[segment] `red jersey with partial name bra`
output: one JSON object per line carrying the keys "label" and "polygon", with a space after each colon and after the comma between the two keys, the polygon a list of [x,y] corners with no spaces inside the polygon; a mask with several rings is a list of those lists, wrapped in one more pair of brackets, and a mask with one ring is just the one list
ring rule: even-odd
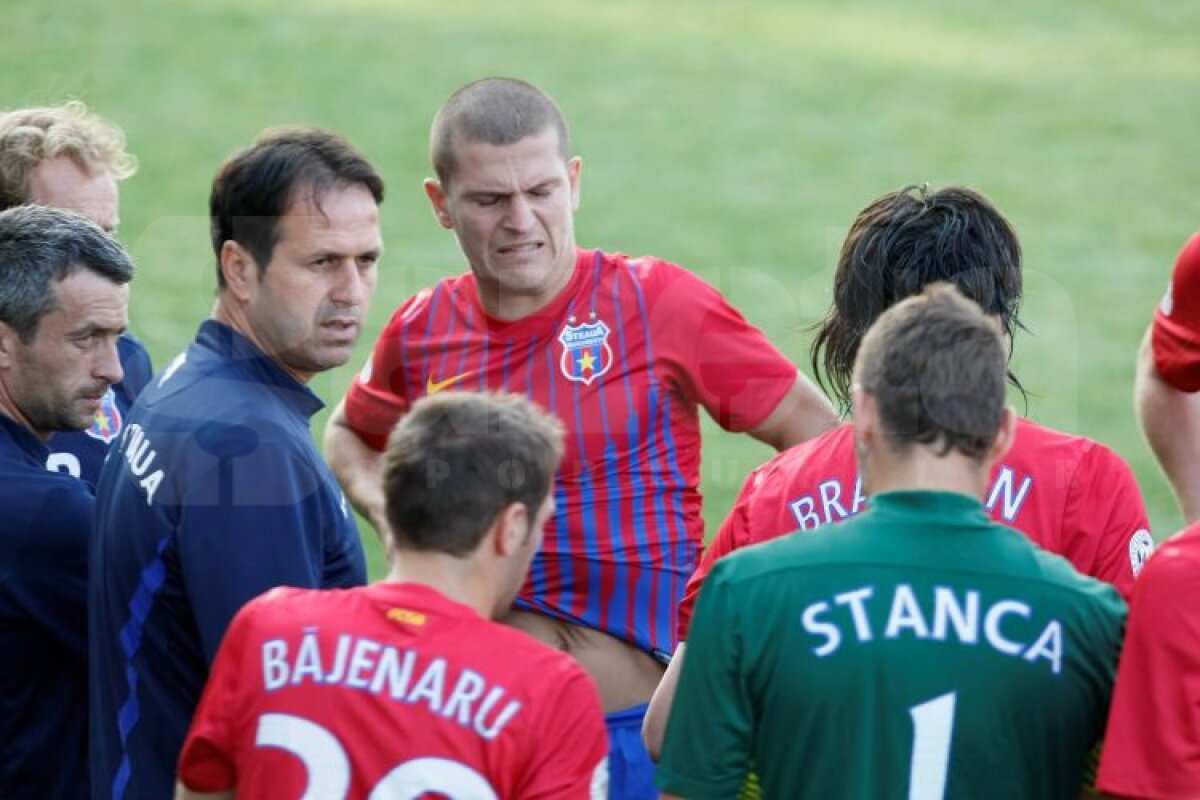
{"label": "red jersey with partial name bra", "polygon": [[[1134,578],[1154,547],[1143,500],[1130,467],[1116,453],[1090,439],[1058,432],[1021,417],[1012,449],[994,468],[985,506],[995,520],[1019,530],[1042,548],[1065,557],[1081,572],[1113,584],[1127,600],[1132,590]],[[685,641],[697,595],[713,564],[724,555],[745,546],[841,520],[860,512],[868,501],[863,492],[855,458],[852,425],[845,424],[821,436],[786,450],[752,472],[687,586],[678,621],[679,638]]]}

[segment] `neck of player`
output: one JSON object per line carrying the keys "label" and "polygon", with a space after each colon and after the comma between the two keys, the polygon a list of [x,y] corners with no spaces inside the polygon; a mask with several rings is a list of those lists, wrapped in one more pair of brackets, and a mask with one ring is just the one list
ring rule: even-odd
{"label": "neck of player", "polygon": [[391,582],[424,584],[430,586],[445,596],[470,607],[486,618],[494,618],[499,613],[502,602],[495,587],[495,579],[484,574],[473,558],[459,558],[442,553],[412,550],[394,550],[391,556],[391,567],[387,580]]}
{"label": "neck of player", "polygon": [[986,495],[992,462],[987,459],[978,461],[953,450],[940,456],[932,445],[913,445],[906,453],[899,454],[883,446],[859,454],[865,489],[871,495],[891,491],[939,491],[969,495],[983,501]]}

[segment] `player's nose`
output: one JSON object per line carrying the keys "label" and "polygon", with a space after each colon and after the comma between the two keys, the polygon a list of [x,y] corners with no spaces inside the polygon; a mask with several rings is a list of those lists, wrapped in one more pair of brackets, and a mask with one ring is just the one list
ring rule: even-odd
{"label": "player's nose", "polygon": [[117,341],[115,337],[99,349],[98,357],[95,364],[94,375],[110,385],[118,383],[124,378],[123,368],[121,364],[117,345]]}
{"label": "player's nose", "polygon": [[534,220],[533,207],[527,198],[518,192],[512,198],[508,205],[505,222],[511,229],[522,231],[527,230],[533,226]]}
{"label": "player's nose", "polygon": [[343,260],[336,273],[330,296],[335,303],[342,306],[356,306],[364,304],[369,298],[370,292],[373,285],[373,272],[362,269],[355,259],[348,258]]}

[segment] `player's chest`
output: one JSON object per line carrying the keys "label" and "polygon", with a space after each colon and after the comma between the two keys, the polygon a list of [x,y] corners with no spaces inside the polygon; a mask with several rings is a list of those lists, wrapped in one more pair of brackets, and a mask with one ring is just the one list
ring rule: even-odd
{"label": "player's chest", "polygon": [[526,394],[549,406],[568,403],[601,412],[611,403],[643,405],[657,386],[671,380],[666,361],[655,354],[654,341],[635,314],[608,306],[583,306],[537,326],[520,327],[500,332],[459,320],[458,325],[448,324],[437,330],[408,329],[401,334],[399,345],[404,387],[395,387],[412,399],[450,389],[504,390]]}
{"label": "player's chest", "polygon": [[575,309],[540,328],[501,332],[464,326],[423,336],[410,331],[399,343],[403,387],[395,387],[411,400],[448,390],[502,390],[526,395],[558,416],[568,429],[567,461],[609,459],[616,453],[629,454],[645,443],[647,430],[667,425],[667,417],[681,410],[672,400],[678,393],[674,359],[659,350],[636,310],[600,305]]}

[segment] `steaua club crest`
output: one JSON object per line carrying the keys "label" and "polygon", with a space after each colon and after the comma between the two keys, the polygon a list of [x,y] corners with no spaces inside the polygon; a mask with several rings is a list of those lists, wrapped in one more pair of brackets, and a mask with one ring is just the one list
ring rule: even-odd
{"label": "steaua club crest", "polygon": [[97,412],[91,426],[86,429],[87,434],[108,444],[119,435],[123,426],[123,417],[116,402],[114,390],[110,387],[102,398],[100,407]]}
{"label": "steaua club crest", "polygon": [[[563,348],[560,363],[562,374],[570,380],[581,382],[588,385],[609,371],[613,363],[614,357],[608,342],[610,329],[601,319],[596,321],[577,325],[567,324],[558,336]],[[571,317],[569,322],[574,322],[575,318]]]}

